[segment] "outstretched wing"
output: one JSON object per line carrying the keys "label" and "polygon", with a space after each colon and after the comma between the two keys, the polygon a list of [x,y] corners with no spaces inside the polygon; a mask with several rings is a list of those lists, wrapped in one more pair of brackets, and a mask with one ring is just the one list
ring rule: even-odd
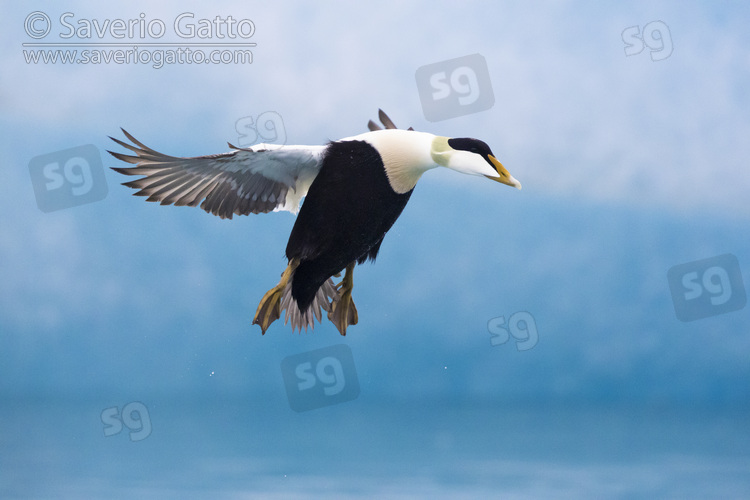
{"label": "outstretched wing", "polygon": [[302,199],[319,171],[325,146],[285,146],[261,144],[248,148],[239,148],[228,144],[232,151],[221,154],[193,157],[175,157],[160,153],[144,145],[123,129],[122,131],[132,144],[110,137],[113,141],[135,153],[135,156],[109,151],[116,158],[136,166],[112,169],[126,175],[141,175],[145,177],[122,184],[138,190],[135,195],[148,197],[147,201],[159,202],[163,205],[188,206],[200,206],[204,211],[229,219],[236,215],[284,210],[297,214]]}
{"label": "outstretched wing", "polygon": [[[385,128],[386,129],[397,129],[396,125],[393,122],[380,108],[378,113],[379,119]],[[368,130],[373,131],[382,130],[382,127],[375,123],[374,121],[370,120],[368,123]],[[407,130],[414,130],[411,126]]]}

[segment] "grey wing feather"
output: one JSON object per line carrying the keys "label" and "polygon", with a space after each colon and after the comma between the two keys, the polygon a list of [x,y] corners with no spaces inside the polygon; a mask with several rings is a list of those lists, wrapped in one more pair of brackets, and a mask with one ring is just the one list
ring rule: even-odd
{"label": "grey wing feather", "polygon": [[[379,108],[378,113],[379,119],[385,128],[386,129],[397,129],[396,125],[393,122],[383,110]],[[375,123],[374,121],[370,120],[368,123],[368,130],[373,131],[382,130],[382,127]],[[407,130],[414,130],[411,126]]]}
{"label": "grey wing feather", "polygon": [[379,111],[378,116],[381,122],[385,127],[387,129],[397,129],[397,128],[393,122],[386,114],[382,109],[379,109]]}
{"label": "grey wing feather", "polygon": [[148,197],[147,201],[159,202],[164,205],[187,206],[198,206],[212,214],[231,219],[233,215],[246,215],[252,213],[264,213],[277,210],[287,210],[294,213],[298,212],[300,200],[305,196],[320,167],[320,162],[325,146],[299,146],[257,145],[250,148],[239,148],[229,145],[233,150],[226,153],[195,157],[173,157],[148,148],[123,129],[125,135],[132,144],[113,138],[116,143],[136,154],[130,155],[109,151],[115,158],[137,166],[124,168],[112,167],[117,172],[127,175],[140,175],[144,177],[122,184],[138,190],[135,195]]}

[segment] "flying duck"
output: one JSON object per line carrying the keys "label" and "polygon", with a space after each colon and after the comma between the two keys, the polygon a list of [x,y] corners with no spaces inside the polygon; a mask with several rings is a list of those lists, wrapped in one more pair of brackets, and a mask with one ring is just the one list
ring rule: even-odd
{"label": "flying duck", "polygon": [[[471,138],[449,138],[418,131],[398,129],[383,111],[379,109],[379,117],[385,129],[370,121],[369,132],[316,146],[260,144],[246,148],[229,145],[231,152],[197,157],[175,157],[160,153],[146,146],[122,129],[132,144],[110,137],[116,143],[133,152],[135,156],[109,151],[116,158],[136,166],[112,169],[122,174],[144,176],[122,185],[138,190],[134,194],[165,205],[196,206],[221,218],[283,210],[297,215],[286,249],[288,264],[279,283],[262,297],[253,320],[264,334],[272,323],[285,311],[285,324],[291,321],[293,331],[314,326],[315,319],[321,322],[322,310],[343,336],[348,326],[358,324],[358,314],[352,298],[354,266],[375,259],[385,235],[402,212],[422,174],[432,168],[445,167],[462,173],[481,176],[520,189],[521,185],[496,158],[485,142]],[[334,285],[332,278],[343,272],[341,283]]]}

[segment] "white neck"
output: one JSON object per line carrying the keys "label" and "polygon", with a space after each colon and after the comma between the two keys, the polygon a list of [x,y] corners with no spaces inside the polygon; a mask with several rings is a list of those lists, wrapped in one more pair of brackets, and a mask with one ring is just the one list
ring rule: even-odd
{"label": "white neck", "polygon": [[396,193],[403,194],[414,188],[421,175],[426,171],[438,166],[435,162],[431,153],[433,142],[437,136],[428,133],[396,129],[387,129],[362,134],[341,140],[363,140],[372,145],[381,155],[389,182],[392,188]]}

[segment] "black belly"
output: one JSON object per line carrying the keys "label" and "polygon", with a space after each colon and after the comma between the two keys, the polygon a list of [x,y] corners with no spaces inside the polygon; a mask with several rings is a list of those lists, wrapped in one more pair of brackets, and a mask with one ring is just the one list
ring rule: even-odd
{"label": "black belly", "polygon": [[292,230],[286,250],[286,255],[289,260],[296,258],[301,262],[295,272],[292,284],[292,294],[301,311],[305,311],[311,303],[319,287],[331,276],[342,271],[351,262],[363,263],[367,258],[374,260],[385,235],[402,212],[413,191],[402,194],[395,193],[389,184],[381,157],[373,147],[364,141],[333,142],[327,148],[320,171],[310,187]]}

